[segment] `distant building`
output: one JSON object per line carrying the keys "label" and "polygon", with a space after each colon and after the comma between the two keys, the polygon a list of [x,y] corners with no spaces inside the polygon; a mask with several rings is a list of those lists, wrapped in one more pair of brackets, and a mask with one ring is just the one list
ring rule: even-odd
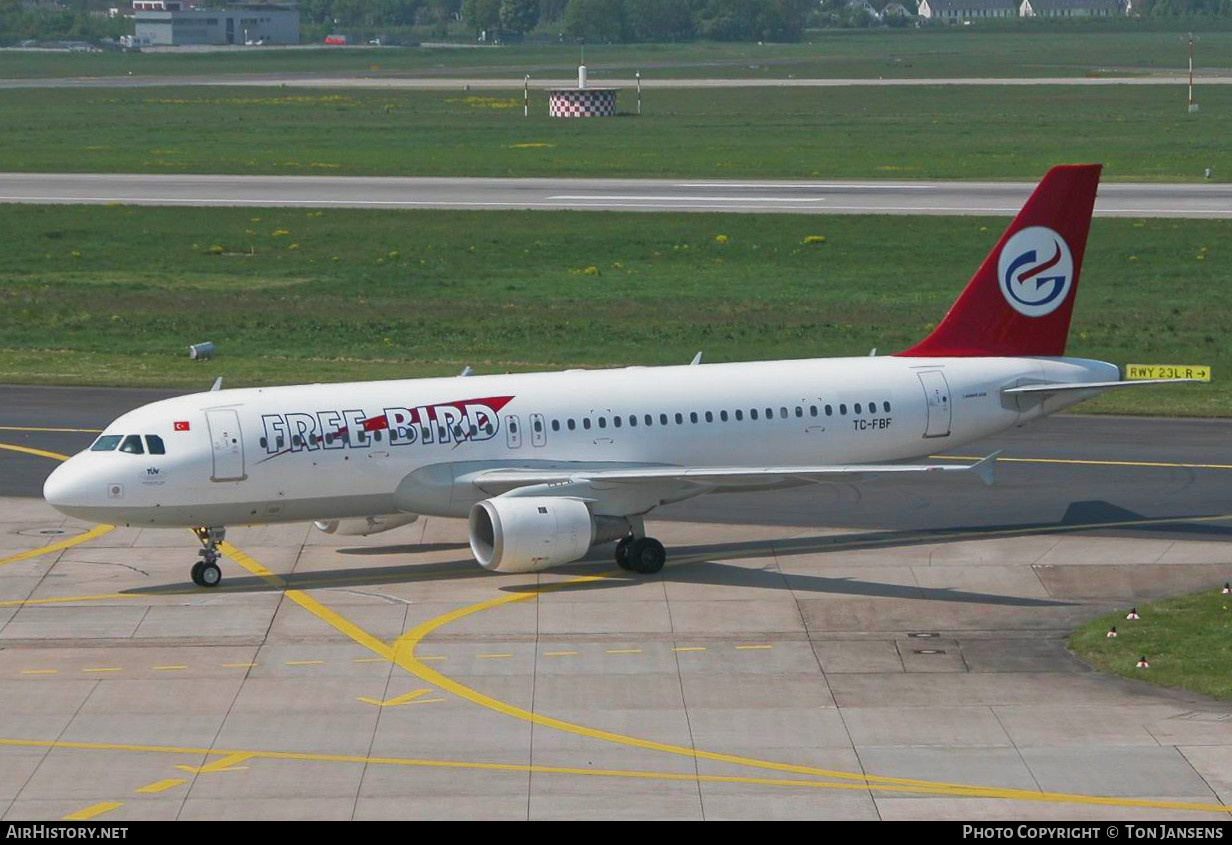
{"label": "distant building", "polygon": [[957,22],[996,18],[1013,18],[1019,15],[1019,0],[920,0],[918,14],[922,18],[938,22]]}
{"label": "distant building", "polygon": [[266,3],[233,3],[215,8],[186,8],[177,0],[134,0],[135,43],[157,46],[187,45],[268,44],[299,44],[299,9],[293,5]]}
{"label": "distant building", "polygon": [[901,3],[897,2],[890,2],[885,5],[881,12],[882,18],[888,18],[896,16],[909,17],[914,17],[914,14],[905,6]]}
{"label": "distant building", "polygon": [[1122,3],[1117,0],[1022,0],[1020,10],[1021,17],[1085,17],[1114,16],[1124,14]]}

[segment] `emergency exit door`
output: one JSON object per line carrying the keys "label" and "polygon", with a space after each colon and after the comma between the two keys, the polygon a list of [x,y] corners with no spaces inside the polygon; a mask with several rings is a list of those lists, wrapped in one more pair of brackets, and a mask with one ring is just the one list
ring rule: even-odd
{"label": "emergency exit door", "polygon": [[926,371],[917,373],[925,393],[927,405],[927,423],[924,438],[947,437],[951,430],[951,418],[950,395],[947,383],[941,371]]}
{"label": "emergency exit door", "polygon": [[206,415],[212,445],[213,465],[212,481],[235,481],[244,480],[245,476],[244,454],[238,414],[234,409],[208,410]]}

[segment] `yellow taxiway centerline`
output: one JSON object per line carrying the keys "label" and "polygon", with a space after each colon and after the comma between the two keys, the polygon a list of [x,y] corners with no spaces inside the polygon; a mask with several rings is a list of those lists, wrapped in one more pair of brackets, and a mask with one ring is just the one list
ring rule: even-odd
{"label": "yellow taxiway centerline", "polygon": [[[875,791],[994,798],[1005,797],[988,788],[935,785],[906,786],[744,776],[708,775],[695,773],[586,768],[472,761],[460,761],[354,755],[125,744],[8,739],[0,738],[0,747],[24,747],[182,755],[202,755],[222,758],[201,767],[181,766],[187,770],[226,771],[237,762],[260,759],[307,761],[541,774],[554,774],[667,781],[742,784],[851,791]],[[1017,790],[1003,790],[1024,792],[1023,800],[1044,801],[1068,800],[1117,806],[1145,806],[1167,809],[1225,812],[1232,808],[1221,805],[1173,801],[1142,801],[1126,798],[1106,798],[1095,796],[1067,795]],[[82,813],[98,808],[98,814],[120,806],[122,802],[112,802],[78,811]]]}
{"label": "yellow taxiway centerline", "polygon": [[[498,597],[463,607],[427,621],[404,633],[392,647],[300,590],[284,590],[287,597],[377,655],[390,658],[404,670],[441,689],[490,710],[541,726],[608,742],[687,757],[800,775],[829,778],[841,782],[799,781],[799,785],[838,789],[898,791],[1044,802],[1222,812],[1232,811],[1231,806],[1059,793],[979,786],[872,775],[773,762],[661,743],[579,725],[526,710],[491,697],[451,679],[418,660],[413,653],[417,645],[432,632],[459,619],[502,606],[538,598],[543,593],[611,579],[609,575],[594,575]],[[223,543],[222,551],[250,572],[274,583],[282,583],[282,578],[230,543]],[[761,782],[797,786],[797,782],[763,778],[737,779],[733,782]],[[659,779],[710,780],[706,775],[655,775]],[[543,767],[529,767],[518,771],[546,771]],[[567,774],[590,770],[557,769]]]}
{"label": "yellow taxiway centerline", "polygon": [[[12,555],[0,559],[0,566],[6,565],[60,551],[93,540],[114,530],[115,526],[109,525],[97,525],[88,532],[46,546]],[[2,607],[11,603],[7,602],[0,605]]]}
{"label": "yellow taxiway centerline", "polygon": [[[485,708],[541,726],[609,742],[682,756],[769,770],[834,779],[840,782],[809,781],[664,773],[640,773],[536,766],[418,761],[422,765],[630,777],[711,782],[760,783],[834,789],[895,791],[1045,802],[1220,812],[1232,812],[1232,806],[986,787],[863,774],[780,763],[678,746],[590,728],[528,711],[473,690],[417,660],[414,649],[432,632],[461,618],[510,604],[535,599],[543,593],[611,579],[610,575],[581,576],[567,581],[483,601],[441,615],[409,630],[390,646],[302,591],[288,588],[282,578],[230,543],[223,543],[220,549],[244,568],[282,590],[285,596],[376,655],[389,659],[410,673],[446,691]],[[224,766],[240,759],[267,757],[279,759],[347,759],[360,763],[361,758],[290,753],[232,751],[211,766]],[[0,745],[36,745],[40,747],[59,747],[166,750],[162,748],[40,741],[0,740]],[[1149,524],[1163,522],[1228,520],[1232,515],[1203,518],[1123,521],[1112,525]],[[123,805],[112,801],[79,811],[96,815]],[[194,749],[181,752],[218,755],[218,749]],[[382,763],[397,758],[362,758],[362,762]],[[1108,527],[1106,523],[1083,526],[1087,528]],[[1080,526],[1064,526],[1063,530],[1076,531]],[[38,454],[38,450],[6,447]],[[53,453],[41,453],[49,457],[61,457]]]}
{"label": "yellow taxiway centerline", "polygon": [[68,433],[101,433],[102,429],[78,428],[56,427],[34,427],[12,426],[0,426],[0,431],[33,432]]}

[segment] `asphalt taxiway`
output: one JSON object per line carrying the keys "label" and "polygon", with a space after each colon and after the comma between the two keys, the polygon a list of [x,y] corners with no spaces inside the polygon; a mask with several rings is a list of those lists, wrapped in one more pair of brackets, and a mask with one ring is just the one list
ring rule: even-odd
{"label": "asphalt taxiway", "polygon": [[[1015,215],[1035,187],[1035,183],[946,181],[738,180],[385,177],[335,177],[191,175],[0,173],[0,203],[75,204],[123,203],[145,205],[345,207],[355,208],[554,209],[649,211],[714,211],[751,213]],[[1232,184],[1153,184],[1107,183],[1101,185],[1095,211],[1099,216],[1184,217],[1203,219],[1232,219]]]}
{"label": "asphalt taxiway", "polygon": [[664,510],[652,529],[672,550],[667,570],[651,578],[612,571],[603,548],[588,563],[535,575],[492,576],[470,560],[461,523],[432,519],[370,538],[333,538],[303,524],[230,530],[223,588],[210,592],[187,582],[196,542],[186,532],[96,528],[65,519],[28,494],[62,455],[82,447],[115,414],[160,395],[156,392],[0,387],[0,651],[0,812],[7,818],[534,818],[567,817],[774,818],[1225,818],[1232,798],[1232,706],[1097,674],[1065,651],[1065,633],[1093,615],[1164,594],[1221,585],[1232,572],[1232,422],[1061,417],[962,450],[964,455],[1006,448],[997,487],[945,483],[819,487],[753,496],[714,496]]}

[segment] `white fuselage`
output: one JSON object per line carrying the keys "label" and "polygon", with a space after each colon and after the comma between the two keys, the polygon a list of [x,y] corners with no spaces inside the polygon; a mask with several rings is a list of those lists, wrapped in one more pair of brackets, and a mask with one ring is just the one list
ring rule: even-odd
{"label": "white fuselage", "polygon": [[[1036,382],[1097,382],[1117,378],[1115,365],[1067,358],[944,358],[867,357],[482,376],[240,389],[195,394],[154,403],[125,414],[106,428],[105,435],[155,435],[166,444],[165,454],[86,450],[70,459],[47,480],[46,497],[65,513],[92,521],[139,526],[214,526],[357,517],[404,512],[462,518],[485,491],[455,481],[468,469],[581,465],[714,467],[804,464],[861,464],[910,460],[968,443],[1076,403],[1094,394],[1083,390],[1029,404],[1001,395],[1001,389]],[[625,516],[706,491],[670,486],[640,493],[642,500],[598,504]]]}

